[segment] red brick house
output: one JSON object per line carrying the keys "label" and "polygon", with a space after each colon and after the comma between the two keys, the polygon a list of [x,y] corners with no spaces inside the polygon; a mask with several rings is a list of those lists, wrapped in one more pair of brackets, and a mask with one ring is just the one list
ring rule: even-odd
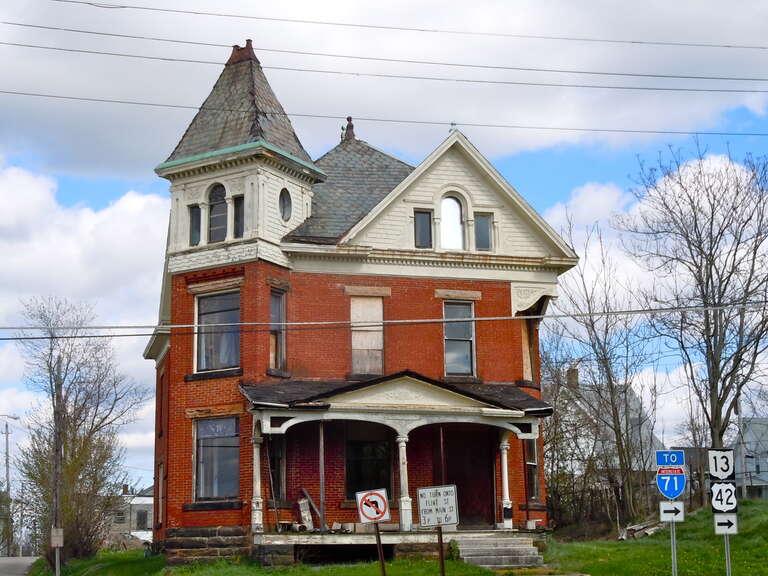
{"label": "red brick house", "polygon": [[354,503],[356,490],[386,487],[391,498],[392,528],[401,533],[419,533],[416,488],[448,483],[458,486],[461,528],[509,529],[547,523],[540,429],[551,407],[540,399],[537,321],[511,317],[542,313],[556,292],[558,275],[575,265],[576,255],[457,129],[418,166],[409,166],[357,138],[350,120],[339,144],[315,161],[306,153],[266,79],[249,43],[235,48],[217,83],[169,158],[155,170],[170,182],[172,202],[159,324],[144,354],[157,365],[155,540],[170,542],[183,537],[231,539],[247,546],[269,544],[269,535],[300,519],[296,502],[307,494],[317,509],[312,515],[315,528],[342,522],[347,530],[359,529]]}

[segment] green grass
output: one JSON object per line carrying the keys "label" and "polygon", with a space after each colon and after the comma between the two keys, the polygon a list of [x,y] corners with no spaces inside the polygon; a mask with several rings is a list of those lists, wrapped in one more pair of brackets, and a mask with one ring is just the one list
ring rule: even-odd
{"label": "green grass", "polygon": [[[545,559],[549,564],[555,565],[564,570],[589,574],[593,576],[668,576],[671,571],[670,531],[664,530],[652,536],[637,540],[621,542],[615,541],[559,542],[554,538],[550,538]],[[725,573],[724,537],[714,535],[712,514],[707,508],[686,517],[685,522],[677,524],[678,576],[720,576]],[[768,572],[768,501],[741,501],[739,505],[739,534],[730,538],[733,574],[740,576],[765,576]]]}
{"label": "green grass", "polygon": [[[365,563],[319,566],[301,565],[263,569],[247,560],[166,568],[163,556],[144,558],[143,551],[136,551],[112,553],[108,552],[100,553],[97,557],[86,560],[74,560],[68,563],[62,572],[62,576],[260,576],[268,575],[295,576],[379,576],[380,572],[378,563]],[[439,573],[436,561],[422,560],[398,560],[387,563],[387,576],[433,576]],[[446,561],[446,572],[448,576],[488,576],[493,573],[480,568],[453,561]],[[39,560],[34,566],[29,576],[50,576],[51,574],[43,560]]]}

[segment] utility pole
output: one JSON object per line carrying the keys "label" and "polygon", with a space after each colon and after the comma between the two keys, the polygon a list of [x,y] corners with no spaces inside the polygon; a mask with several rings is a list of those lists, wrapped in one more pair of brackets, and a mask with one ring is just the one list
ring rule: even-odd
{"label": "utility pole", "polygon": [[741,484],[741,498],[744,499],[747,497],[747,479],[749,476],[746,467],[746,445],[743,434],[743,425],[741,399],[740,394],[736,398],[737,422],[738,435],[737,440],[740,445],[739,456],[740,462],[739,462],[742,473]]}
{"label": "utility pole", "polygon": [[25,496],[24,493],[25,485],[22,481],[21,486],[19,504],[19,523],[18,556],[21,557],[23,556],[23,544],[24,540],[23,536],[24,522],[24,500]]}
{"label": "utility pole", "polygon": [[[53,487],[53,522],[51,538],[55,553],[55,576],[60,576],[60,554],[63,536],[60,540],[62,515],[61,496],[60,492],[62,469],[62,455],[63,449],[62,442],[63,412],[61,361],[61,356],[57,357],[54,379],[54,438]],[[58,541],[53,543],[55,533]]]}
{"label": "utility pole", "polygon": [[5,491],[10,499],[10,476],[9,453],[9,438],[10,432],[7,420],[4,424],[5,446]]}
{"label": "utility pole", "polygon": [[[7,556],[11,556],[11,550],[13,535],[11,523],[11,502],[10,479],[10,451],[9,440],[10,432],[7,419],[4,424],[4,431],[0,432],[5,435],[5,493],[6,499],[5,524],[3,529],[8,535],[8,541],[6,544],[6,552]],[[0,414],[2,418],[19,420],[19,417],[11,414]]]}

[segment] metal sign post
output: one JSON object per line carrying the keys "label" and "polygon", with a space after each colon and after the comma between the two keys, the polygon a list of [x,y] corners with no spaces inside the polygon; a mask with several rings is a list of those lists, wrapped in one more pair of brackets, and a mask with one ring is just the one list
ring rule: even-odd
{"label": "metal sign post", "polygon": [[715,534],[722,534],[724,538],[726,576],[732,576],[729,535],[738,534],[736,485],[735,480],[735,464],[733,450],[727,449],[709,449],[708,454],[708,463],[709,473],[712,479],[711,486],[711,505],[714,515],[714,524]]}
{"label": "metal sign post", "polygon": [[684,521],[684,502],[676,502],[675,499],[683,493],[686,485],[685,467],[685,453],[681,450],[661,450],[655,452],[657,469],[656,483],[661,494],[670,501],[660,503],[660,521],[670,522],[670,535],[672,576],[677,576],[676,527],[676,523]]}
{"label": "metal sign post", "polygon": [[381,573],[381,576],[386,576],[386,571],[384,554],[379,525],[380,522],[389,521],[391,517],[388,498],[386,489],[377,489],[373,490],[356,492],[357,508],[360,520],[362,524],[373,523],[374,525],[375,537]]}
{"label": "metal sign post", "polygon": [[446,525],[457,525],[459,521],[458,514],[457,493],[455,485],[445,485],[418,488],[418,498],[420,526],[425,527],[436,526],[438,539],[438,551],[440,575],[445,576],[445,553],[444,549],[442,527]]}

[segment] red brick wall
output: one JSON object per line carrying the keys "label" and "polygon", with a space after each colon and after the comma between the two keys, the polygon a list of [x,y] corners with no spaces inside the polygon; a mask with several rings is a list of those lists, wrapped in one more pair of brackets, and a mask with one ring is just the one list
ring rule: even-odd
{"label": "red brick wall", "polygon": [[[193,372],[194,335],[190,329],[173,329],[169,353],[158,368],[158,414],[162,414],[166,423],[157,422],[158,439],[156,447],[156,466],[164,461],[167,479],[165,490],[167,506],[163,527],[249,524],[251,491],[251,419],[237,385],[243,380],[251,384],[275,379],[267,376],[269,344],[267,327],[244,327],[241,333],[241,361],[243,376],[186,382],[183,377]],[[194,324],[194,296],[187,291],[190,284],[231,277],[241,277],[241,322],[266,322],[269,317],[269,293],[276,280],[289,283],[285,311],[289,322],[349,320],[350,298],[344,294],[344,285],[390,286],[392,295],[384,298],[384,319],[441,318],[443,301],[435,297],[435,289],[480,290],[483,298],[475,303],[475,316],[506,316],[512,314],[509,282],[449,280],[379,276],[356,276],[295,273],[267,262],[258,262],[174,276],[172,280],[171,319],[172,324]],[[193,500],[192,452],[193,448],[192,421],[186,410],[234,405],[241,406],[240,497],[245,503],[241,510],[184,512],[181,507]],[[350,332],[348,326],[317,329],[296,329],[287,331],[287,368],[293,378],[343,380],[351,370]],[[385,327],[384,373],[410,369],[437,380],[444,376],[442,324],[435,323]],[[520,321],[476,322],[477,376],[487,382],[519,381],[523,376]],[[316,470],[316,424],[299,425],[288,434],[289,452],[288,472],[289,498],[296,499],[299,487],[317,490],[313,475]],[[330,521],[354,521],[354,512],[331,500],[332,494],[343,493],[344,476],[343,451],[336,424],[328,424],[326,478]],[[408,448],[410,484],[415,507],[415,487],[433,482],[431,445],[428,432],[416,430]],[[517,521],[520,517],[517,504],[524,501],[524,465],[518,442],[513,441],[510,453],[510,480]],[[265,500],[269,490],[265,460],[262,465]],[[274,511],[265,511],[265,524],[274,519]],[[536,357],[534,371],[538,375],[539,363]],[[167,377],[160,378],[161,368]],[[538,390],[527,391],[538,396]]]}

